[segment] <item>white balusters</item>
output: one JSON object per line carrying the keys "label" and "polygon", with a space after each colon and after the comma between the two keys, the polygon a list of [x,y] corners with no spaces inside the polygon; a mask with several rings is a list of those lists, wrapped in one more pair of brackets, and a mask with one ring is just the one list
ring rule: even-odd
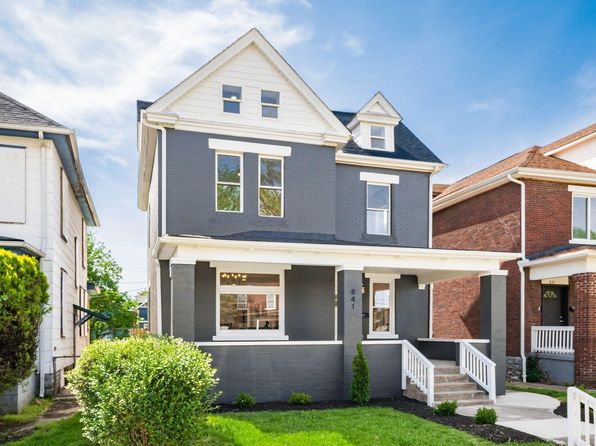
{"label": "white balusters", "polygon": [[571,326],[531,326],[531,351],[541,353],[570,354],[574,354],[574,345],[573,340],[575,327]]}
{"label": "white balusters", "polygon": [[490,401],[496,402],[496,379],[495,374],[496,364],[486,356],[466,341],[459,341],[459,361],[460,373],[467,375],[488,392]]}

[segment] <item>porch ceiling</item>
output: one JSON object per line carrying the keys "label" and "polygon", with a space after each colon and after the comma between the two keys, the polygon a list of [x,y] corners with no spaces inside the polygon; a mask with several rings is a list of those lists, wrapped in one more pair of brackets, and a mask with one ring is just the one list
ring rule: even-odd
{"label": "porch ceiling", "polygon": [[585,248],[564,252],[549,256],[523,262],[519,262],[521,266],[529,268],[529,276],[530,280],[541,280],[562,277],[566,277],[575,274],[590,272],[596,272],[596,246],[593,248]]}
{"label": "porch ceiling", "polygon": [[359,270],[370,272],[392,272],[397,274],[416,275],[420,285],[453,278],[491,274],[507,274],[499,269],[502,262],[519,258],[519,253],[454,250],[376,246],[317,244],[309,243],[260,242],[216,239],[204,237],[166,236],[160,238],[154,249],[153,256],[161,260],[170,260],[170,263],[191,263],[199,261],[206,261],[303,265],[333,266],[338,269]]}

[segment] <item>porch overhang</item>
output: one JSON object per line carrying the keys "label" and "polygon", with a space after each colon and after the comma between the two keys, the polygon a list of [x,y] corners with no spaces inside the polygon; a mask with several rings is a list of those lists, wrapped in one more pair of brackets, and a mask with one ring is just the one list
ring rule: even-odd
{"label": "porch overhang", "polygon": [[437,281],[472,276],[495,275],[506,275],[507,271],[501,270],[501,263],[521,257],[518,253],[395,247],[345,244],[296,243],[215,239],[217,238],[194,236],[164,236],[159,239],[152,254],[156,258],[174,263],[192,263],[200,261],[208,261],[283,264],[299,265],[333,266],[338,270],[360,270],[368,272],[396,273],[417,276],[419,285],[429,284]]}
{"label": "porch overhang", "polygon": [[564,252],[545,257],[538,258],[538,259],[519,262],[520,266],[529,269],[529,276],[530,280],[540,280],[571,276],[571,275],[592,272],[596,272],[596,250],[588,248],[569,252]]}

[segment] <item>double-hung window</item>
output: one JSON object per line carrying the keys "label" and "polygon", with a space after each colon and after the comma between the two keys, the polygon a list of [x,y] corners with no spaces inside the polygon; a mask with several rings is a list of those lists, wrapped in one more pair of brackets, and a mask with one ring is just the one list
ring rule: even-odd
{"label": "double-hung window", "polygon": [[240,114],[240,109],[242,98],[242,87],[238,86],[222,85],[223,110],[225,113]]}
{"label": "double-hung window", "polygon": [[275,91],[265,90],[261,90],[261,113],[262,117],[269,118],[278,118],[279,107],[280,101],[280,93]]}
{"label": "double-hung window", "polygon": [[366,183],[366,199],[367,213],[366,217],[368,234],[383,235],[390,235],[391,217],[391,184],[386,184]]}
{"label": "double-hung window", "polygon": [[283,158],[275,158],[260,156],[259,159],[259,215],[270,217],[283,217]]}
{"label": "double-hung window", "polygon": [[573,194],[573,207],[572,238],[575,240],[592,240],[596,241],[596,195],[594,196],[579,194]]}
{"label": "double-hung window", "polygon": [[243,199],[242,184],[242,156],[237,154],[217,153],[216,156],[216,210],[222,212],[242,212],[242,203]]}
{"label": "double-hung window", "polygon": [[288,339],[284,334],[284,316],[283,269],[269,272],[249,272],[239,268],[217,268],[218,281],[217,286],[217,327],[215,340],[244,339]]}
{"label": "double-hung window", "polygon": [[372,124],[370,128],[371,138],[371,148],[379,150],[386,150],[385,127],[373,125]]}

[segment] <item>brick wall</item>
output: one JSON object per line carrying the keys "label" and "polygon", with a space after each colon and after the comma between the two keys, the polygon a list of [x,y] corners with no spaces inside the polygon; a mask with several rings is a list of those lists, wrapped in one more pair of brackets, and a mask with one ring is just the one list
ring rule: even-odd
{"label": "brick wall", "polygon": [[575,301],[576,308],[574,316],[575,320],[575,333],[574,337],[575,355],[575,380],[576,384],[584,384],[591,387],[596,387],[596,273],[582,273],[571,276],[570,296],[572,294]]}

